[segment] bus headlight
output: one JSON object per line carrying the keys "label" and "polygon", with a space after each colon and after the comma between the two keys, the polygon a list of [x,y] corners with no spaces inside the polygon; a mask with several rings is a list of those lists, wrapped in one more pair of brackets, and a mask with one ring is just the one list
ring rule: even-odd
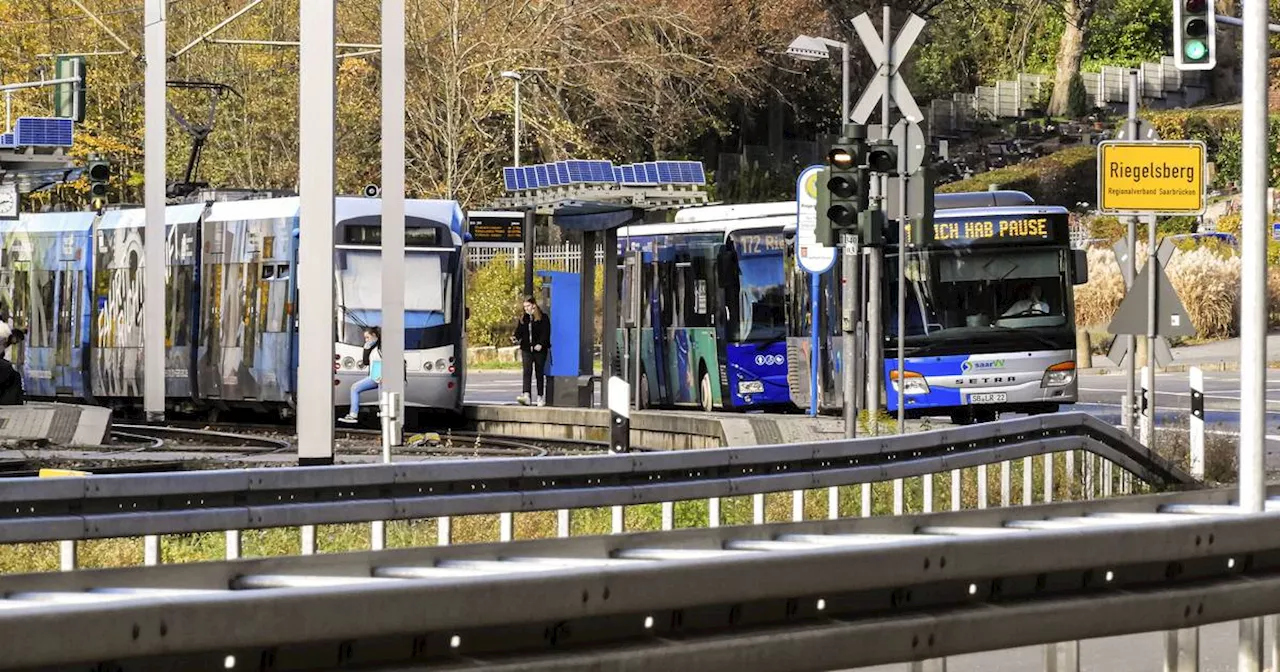
{"label": "bus headlight", "polygon": [[1071,384],[1075,379],[1075,362],[1071,361],[1065,361],[1051,366],[1047,368],[1042,378],[1041,387],[1059,387]]}
{"label": "bus headlight", "polygon": [[[921,395],[930,393],[930,388],[926,380],[921,374],[908,370],[903,373],[904,382],[903,389],[903,395]],[[892,382],[894,392],[896,393],[898,389],[898,370],[891,370],[889,374],[890,381]]]}
{"label": "bus headlight", "polygon": [[759,394],[764,392],[764,385],[762,381],[757,380],[755,381],[740,381],[738,384],[738,392],[740,395],[755,394]]}

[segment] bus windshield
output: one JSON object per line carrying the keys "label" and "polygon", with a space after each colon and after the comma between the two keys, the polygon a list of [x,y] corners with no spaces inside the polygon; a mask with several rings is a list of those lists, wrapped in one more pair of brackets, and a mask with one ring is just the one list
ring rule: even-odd
{"label": "bus windshield", "polygon": [[[1021,333],[1031,340],[1041,339],[1036,333],[1044,330],[1061,331],[1070,325],[1069,294],[1071,290],[1066,281],[1069,260],[1062,249],[996,249],[974,249],[930,250],[908,253],[906,271],[906,343],[915,347],[932,343],[990,337],[1006,340]],[[897,336],[897,293],[895,289],[887,292],[885,330],[886,336]],[[897,278],[896,256],[886,259],[890,278]],[[886,282],[886,288],[897,283]]]}
{"label": "bus windshield", "polygon": [[782,254],[765,254],[739,257],[740,282],[737,312],[737,341],[753,342],[783,339],[786,335],[785,284],[785,272]]}

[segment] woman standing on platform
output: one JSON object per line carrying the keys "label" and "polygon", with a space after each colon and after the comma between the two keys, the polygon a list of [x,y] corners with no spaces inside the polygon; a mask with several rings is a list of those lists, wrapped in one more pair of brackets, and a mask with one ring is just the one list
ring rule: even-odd
{"label": "woman standing on platform", "polygon": [[523,363],[523,394],[516,398],[518,402],[525,405],[530,404],[531,376],[536,377],[536,387],[537,395],[534,401],[538,406],[544,406],[545,367],[549,353],[551,328],[549,318],[537,304],[532,296],[524,298],[523,307],[524,311],[512,337],[512,342],[520,346]]}

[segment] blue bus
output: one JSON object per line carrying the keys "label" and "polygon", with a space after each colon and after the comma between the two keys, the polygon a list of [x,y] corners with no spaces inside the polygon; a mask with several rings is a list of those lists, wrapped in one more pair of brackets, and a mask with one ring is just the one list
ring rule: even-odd
{"label": "blue bus", "polygon": [[[796,213],[795,203],[692,207],[678,212],[674,223],[636,225],[619,230],[619,253],[640,252],[638,296],[630,296],[633,268],[624,265],[620,301],[623,311],[638,301],[640,323],[637,329],[618,329],[616,361],[633,384],[642,407],[695,406],[704,410],[790,408],[787,351],[788,315],[786,305]],[[635,336],[638,330],[640,345],[639,374],[635,374]]]}
{"label": "blue bus", "polygon": [[[996,419],[1001,412],[1046,413],[1077,400],[1073,286],[1088,280],[1084,251],[1070,249],[1067,209],[1026,202],[1018,204],[937,209],[931,226],[909,228],[905,265],[905,310],[903,401],[909,416],[947,415],[957,424]],[[899,259],[896,230],[892,230],[885,251],[883,292],[884,380],[885,409],[894,414],[898,408],[898,295]]]}

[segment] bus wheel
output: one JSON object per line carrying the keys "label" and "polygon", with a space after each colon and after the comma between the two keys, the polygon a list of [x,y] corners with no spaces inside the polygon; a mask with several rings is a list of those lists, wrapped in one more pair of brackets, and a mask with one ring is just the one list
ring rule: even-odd
{"label": "bus wheel", "polygon": [[639,380],[637,406],[638,409],[645,409],[649,407],[649,385],[646,373],[641,372]]}
{"label": "bus wheel", "polygon": [[710,381],[709,374],[704,371],[700,379],[699,398],[700,405],[703,411],[707,412],[711,412],[713,408],[712,390]]}

